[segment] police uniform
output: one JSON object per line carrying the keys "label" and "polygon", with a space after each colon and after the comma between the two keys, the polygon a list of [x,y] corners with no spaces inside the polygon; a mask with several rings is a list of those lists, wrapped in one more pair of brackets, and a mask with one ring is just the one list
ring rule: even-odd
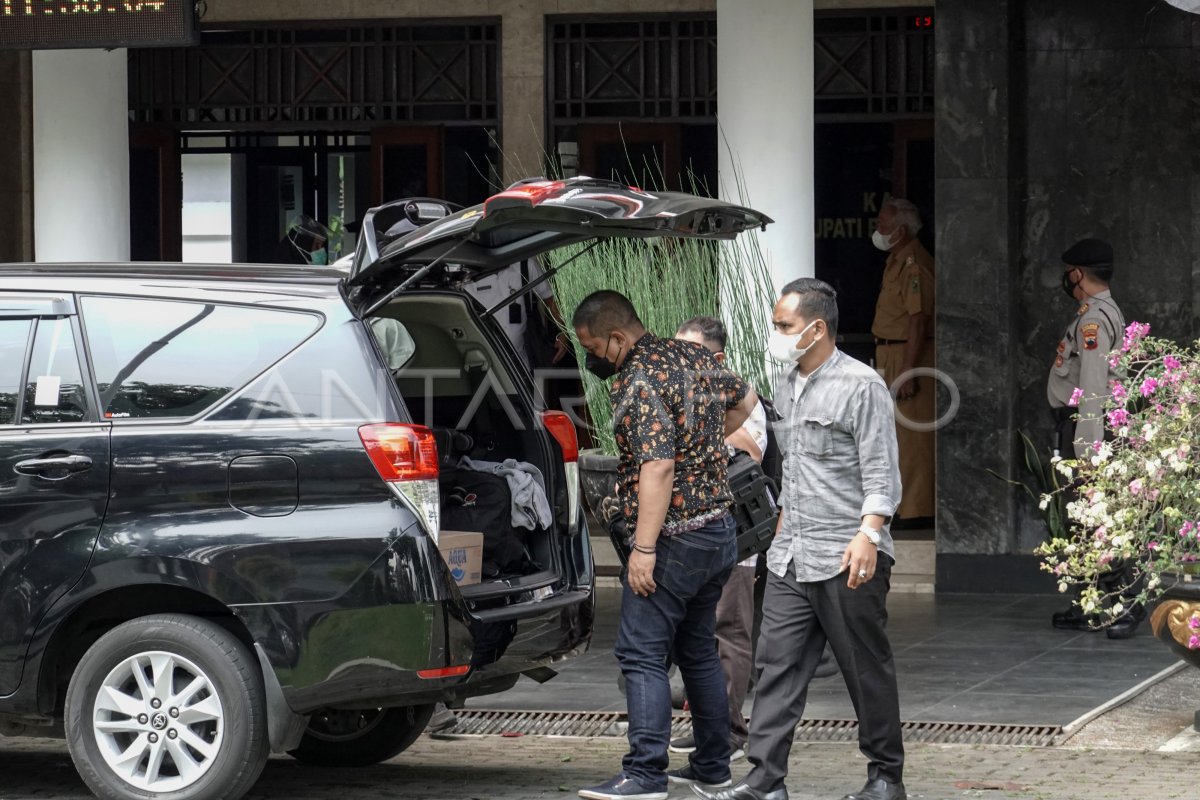
{"label": "police uniform", "polygon": [[[935,361],[933,330],[934,298],[934,260],[917,239],[888,254],[871,331],[876,341],[876,365],[890,388],[903,371],[910,319],[916,312],[925,315],[927,321],[926,340],[922,345],[915,367],[933,368]],[[935,441],[933,431],[916,431],[905,425],[901,418],[920,423],[931,423],[935,417],[936,384],[931,376],[915,378],[917,390],[912,397],[896,400],[899,462],[903,492],[897,515],[907,519],[935,516],[934,469]]]}
{"label": "police uniform", "polygon": [[[1080,303],[1057,346],[1047,383],[1047,398],[1057,422],[1057,448],[1064,458],[1090,458],[1094,444],[1104,438],[1104,404],[1116,375],[1109,363],[1110,354],[1122,341],[1125,322],[1122,312],[1107,289],[1088,297]],[[1126,638],[1133,635],[1146,610],[1134,602],[1141,585],[1130,561],[1111,562],[1109,570],[1098,582],[1105,594],[1119,595],[1130,610],[1106,630],[1108,638]],[[1098,239],[1083,239],[1063,253],[1062,260],[1067,269],[1066,275],[1075,268],[1113,270],[1112,246]],[[1058,629],[1089,630],[1091,620],[1074,604],[1069,610],[1052,614],[1052,624]],[[1078,408],[1072,407],[1070,403],[1078,388],[1080,395]],[[1071,290],[1070,283],[1064,283],[1064,290]]]}
{"label": "police uniform", "polygon": [[[1125,323],[1121,310],[1112,298],[1110,291],[1106,290],[1089,297],[1081,303],[1058,344],[1047,384],[1047,399],[1055,413],[1059,436],[1058,449],[1064,458],[1091,456],[1089,449],[1104,437],[1104,401],[1109,392],[1109,385],[1115,374],[1108,362],[1110,353],[1122,340]],[[1069,405],[1077,387],[1082,393],[1078,408],[1078,421],[1074,420],[1076,409]]]}

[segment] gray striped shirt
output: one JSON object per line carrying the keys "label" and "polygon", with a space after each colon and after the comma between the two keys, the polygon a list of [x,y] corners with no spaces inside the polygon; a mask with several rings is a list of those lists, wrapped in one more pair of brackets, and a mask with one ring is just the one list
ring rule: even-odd
{"label": "gray striped shirt", "polygon": [[[773,425],[783,457],[782,525],[768,552],[768,569],[783,577],[789,563],[794,563],[796,578],[803,583],[829,579],[840,573],[842,556],[865,515],[876,514],[891,519],[900,500],[901,490],[893,399],[880,376],[867,365],[838,350],[803,381],[797,397],[797,368],[791,369],[777,388],[774,407],[782,418]],[[885,524],[878,549],[894,559],[893,541]]]}

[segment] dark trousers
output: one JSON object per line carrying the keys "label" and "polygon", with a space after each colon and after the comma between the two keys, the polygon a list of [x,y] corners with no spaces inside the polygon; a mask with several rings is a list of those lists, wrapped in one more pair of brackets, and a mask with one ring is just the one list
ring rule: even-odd
{"label": "dark trousers", "polygon": [[751,719],[748,756],[753,768],[745,780],[751,787],[767,793],[784,785],[795,728],[803,716],[809,685],[828,640],[846,683],[859,723],[859,747],[868,760],[868,778],[898,782],[902,777],[904,756],[895,670],[890,643],[886,634],[886,597],[890,588],[891,559],[881,554],[874,579],[855,590],[847,588],[845,572],[827,581],[798,583],[791,565],[783,578],[769,573],[763,605],[763,618],[757,646],[757,666],[760,672]]}
{"label": "dark trousers", "polygon": [[679,666],[689,698],[696,748],[689,759],[697,776],[705,782],[719,782],[729,778],[729,710],[715,638],[715,609],[736,558],[735,524],[729,515],[695,531],[658,539],[654,579],[657,589],[647,597],[639,597],[625,583],[617,639],[614,651],[626,682],[629,751],[623,759],[623,773],[651,792],[665,790],[672,708],[668,675],[668,660]]}
{"label": "dark trousers", "polygon": [[716,609],[716,633],[718,652],[726,682],[730,719],[730,738],[740,745],[744,744],[748,735],[743,706],[748,689],[753,660],[752,635],[754,619],[754,595],[755,567],[737,565],[733,568]]}

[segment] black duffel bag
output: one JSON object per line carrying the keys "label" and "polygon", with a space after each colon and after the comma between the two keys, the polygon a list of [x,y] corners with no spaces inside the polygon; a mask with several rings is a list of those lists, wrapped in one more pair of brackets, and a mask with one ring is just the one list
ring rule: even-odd
{"label": "black duffel bag", "polygon": [[528,563],[526,544],[527,531],[511,525],[512,499],[507,480],[503,477],[486,472],[459,468],[443,468],[440,478],[441,500],[441,529],[451,531],[482,532],[484,537],[481,571],[481,577],[488,578],[525,573]]}

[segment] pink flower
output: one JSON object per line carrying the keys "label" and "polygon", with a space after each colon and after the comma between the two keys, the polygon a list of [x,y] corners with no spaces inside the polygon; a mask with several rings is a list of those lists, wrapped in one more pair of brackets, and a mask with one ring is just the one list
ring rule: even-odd
{"label": "pink flower", "polygon": [[1159,549],[1160,545],[1157,541],[1152,541],[1147,544],[1147,549],[1151,551],[1155,551]]}
{"label": "pink flower", "polygon": [[1115,401],[1124,403],[1128,396],[1127,391],[1121,382],[1114,382],[1112,389],[1112,396]]}
{"label": "pink flower", "polygon": [[1188,627],[1193,630],[1196,630],[1200,629],[1200,615],[1193,614],[1188,620]]}
{"label": "pink flower", "polygon": [[[1157,502],[1161,494],[1159,489],[1154,489],[1149,492],[1149,497],[1152,502]],[[1162,476],[1156,476],[1156,478],[1160,478]]]}
{"label": "pink flower", "polygon": [[1155,378],[1151,377],[1142,382],[1140,388],[1140,392],[1143,397],[1149,397],[1157,390],[1159,383]]}
{"label": "pink flower", "polygon": [[1129,413],[1124,409],[1115,409],[1107,413],[1107,418],[1110,427],[1115,428],[1125,427],[1129,420]]}
{"label": "pink flower", "polygon": [[1142,491],[1143,485],[1141,479],[1135,479],[1129,483],[1129,490],[1132,495],[1136,496]]}
{"label": "pink flower", "polygon": [[1182,365],[1180,361],[1173,356],[1169,355],[1163,358],[1164,366],[1166,370],[1171,371],[1179,369]]}
{"label": "pink flower", "polygon": [[1119,353],[1115,352],[1108,357],[1108,364],[1111,369],[1115,369],[1119,366],[1121,358]]}
{"label": "pink flower", "polygon": [[1150,325],[1147,323],[1139,323],[1135,321],[1129,324],[1125,330],[1123,346],[1122,351],[1127,352],[1142,338],[1143,338],[1150,332]]}
{"label": "pink flower", "polygon": [[1200,649],[1200,635],[1193,635],[1189,639],[1188,644],[1188,648],[1193,650]]}
{"label": "pink flower", "polygon": [[1185,521],[1179,530],[1178,533],[1181,538],[1188,538],[1195,529],[1195,524],[1191,521]]}
{"label": "pink flower", "polygon": [[1076,387],[1067,403],[1068,406],[1077,407],[1083,398],[1083,391],[1080,387]]}

